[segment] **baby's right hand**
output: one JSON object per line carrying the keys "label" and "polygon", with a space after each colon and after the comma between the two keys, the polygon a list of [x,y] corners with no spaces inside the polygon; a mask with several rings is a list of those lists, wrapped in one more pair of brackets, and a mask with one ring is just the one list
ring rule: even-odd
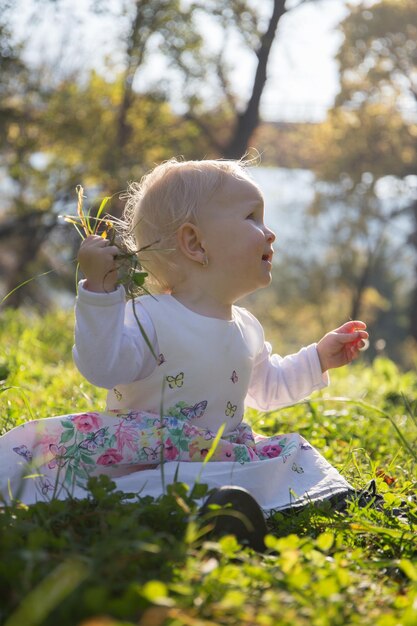
{"label": "baby's right hand", "polygon": [[110,292],[115,290],[117,282],[117,269],[115,261],[115,257],[119,252],[118,246],[110,245],[109,241],[97,235],[90,235],[84,239],[80,247],[77,259],[81,269],[86,279],[84,286],[87,290],[100,293]]}

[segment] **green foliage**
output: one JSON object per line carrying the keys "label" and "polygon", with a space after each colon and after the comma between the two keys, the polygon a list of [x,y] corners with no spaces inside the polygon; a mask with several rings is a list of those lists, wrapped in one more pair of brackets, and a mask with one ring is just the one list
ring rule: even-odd
{"label": "green foliage", "polygon": [[1,387],[9,388],[0,395],[0,434],[14,426],[31,419],[70,412],[70,407],[75,406],[82,410],[93,405],[104,407],[105,392],[92,386],[85,381],[73,366],[71,354],[73,342],[73,318],[68,312],[56,311],[49,313],[41,318],[32,312],[22,310],[19,314],[15,311],[3,311],[0,318],[1,353],[3,368],[9,372]]}
{"label": "green foliage", "polygon": [[[10,608],[2,617],[25,601],[30,606],[28,594],[33,596],[32,611],[38,601],[34,591],[43,586],[52,573],[56,572],[56,585],[60,584],[59,570],[63,563],[83,564],[82,575],[76,576],[75,583],[62,590],[53,612],[37,623],[28,617],[26,623],[56,624],[75,623],[82,618],[99,613],[108,613],[121,618],[132,617],[148,604],[138,591],[141,585],[154,578],[165,581],[171,578],[174,565],[185,561],[186,545],[183,540],[186,527],[185,520],[188,509],[175,492],[162,498],[157,506],[149,498],[141,499],[114,491],[114,483],[103,478],[90,480],[91,497],[84,501],[54,501],[49,504],[39,503],[29,508],[8,508],[0,515],[1,533],[1,606]],[[185,492],[181,497],[188,498]]]}
{"label": "green foliage", "polygon": [[[183,484],[174,484],[158,501],[116,491],[114,483],[103,477],[89,480],[90,496],[84,500],[53,501],[28,507],[18,504],[0,509],[0,622],[8,626],[82,626],[150,626],[213,626],[238,624],[244,626],[345,626],[349,624],[381,626],[413,626],[417,620],[417,557],[416,548],[417,506],[410,501],[408,522],[389,514],[416,490],[417,376],[414,370],[404,374],[390,360],[379,358],[371,365],[359,364],[332,373],[332,387],[295,406],[265,414],[249,413],[256,432],[269,433],[299,431],[359,488],[374,477],[386,499],[387,513],[352,506],[348,516],[341,516],[325,506],[309,508],[297,515],[275,514],[269,521],[268,549],[264,556],[240,547],[232,536],[217,542],[207,540],[207,520],[197,518],[197,501],[206,494],[202,484],[192,492]],[[24,311],[4,313],[0,321],[1,368],[0,407],[2,433],[25,420],[104,406],[104,393],[83,382],[71,363],[72,315],[59,311],[42,318]]]}
{"label": "green foliage", "polygon": [[338,267],[335,272],[327,272],[329,279],[326,291],[332,294],[341,287],[348,293],[351,303],[349,314],[353,319],[369,314],[365,321],[374,321],[379,336],[389,335],[394,338],[390,355],[400,360],[403,346],[398,349],[407,335],[417,336],[414,320],[416,319],[415,274],[411,260],[415,255],[415,204],[410,176],[415,173],[417,160],[416,143],[416,32],[417,4],[412,0],[380,0],[369,4],[364,2],[352,7],[340,26],[343,42],[337,57],[339,61],[341,88],[335,104],[317,133],[321,154],[314,168],[318,178],[327,183],[319,185],[313,209],[315,217],[321,215],[332,226],[327,238],[332,244],[322,259],[324,267]]}
{"label": "green foliage", "polygon": [[[349,101],[357,104],[361,99],[360,95],[364,92],[376,99],[387,99],[391,96],[396,96],[400,92],[412,92],[415,88],[415,70],[417,63],[417,52],[415,42],[417,31],[416,25],[417,9],[414,0],[380,0],[369,6],[359,5],[353,9],[342,25],[346,37],[338,55],[342,71],[342,90],[339,97],[339,103]],[[408,77],[405,81],[401,77]]]}
{"label": "green foliage", "polygon": [[387,175],[401,178],[414,174],[417,157],[416,150],[415,98],[417,58],[415,41],[417,33],[416,23],[417,15],[417,4],[412,0],[381,0],[368,7],[356,6],[340,26],[345,38],[338,54],[341,77],[341,90],[329,119],[334,131],[333,152],[324,167],[326,177],[335,181],[341,171],[350,176],[355,183],[359,183],[364,172],[372,173],[375,180]]}

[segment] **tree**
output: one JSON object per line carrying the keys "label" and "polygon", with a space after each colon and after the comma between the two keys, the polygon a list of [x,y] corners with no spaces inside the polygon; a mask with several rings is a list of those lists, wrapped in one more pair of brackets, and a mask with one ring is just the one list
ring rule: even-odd
{"label": "tree", "polygon": [[[392,233],[396,222],[408,214],[409,233],[397,255],[404,252],[407,245],[417,242],[417,205],[412,200],[409,175],[414,175],[417,169],[416,121],[417,105],[417,4],[412,0],[381,0],[372,6],[356,6],[340,26],[345,37],[338,56],[341,79],[341,90],[325,124],[324,135],[328,140],[326,144],[327,159],[316,169],[320,178],[332,184],[332,195],[321,194],[316,205],[323,209],[338,202],[338,211],[344,225],[349,224],[350,234],[349,246],[361,250],[350,269],[355,268],[355,291],[352,298],[352,314],[357,313],[365,289],[375,281],[382,266],[388,268],[386,261],[388,252],[386,235]],[[381,197],[381,186],[388,183],[388,176],[392,186],[409,190],[409,201],[382,202]],[[409,325],[413,337],[417,340],[417,291],[410,308]]]}
{"label": "tree", "polygon": [[[217,19],[221,26],[223,44],[211,60],[217,79],[217,84],[221,98],[217,107],[210,109],[198,95],[200,88],[192,89],[188,102],[187,118],[193,120],[208,137],[215,152],[226,158],[241,158],[246,151],[254,134],[260,123],[260,105],[267,79],[267,71],[272,47],[276,38],[280,20],[290,10],[295,10],[309,0],[301,0],[288,7],[286,0],[271,0],[271,10],[267,19],[250,0],[233,0],[225,4],[222,0],[212,0],[212,3],[204,3],[205,10]],[[224,54],[232,32],[239,35],[244,48],[252,52],[256,58],[256,65],[249,97],[242,105],[242,96],[235,93],[228,73],[228,64]]]}
{"label": "tree", "polygon": [[[144,1],[135,2],[126,52],[125,69],[108,82],[94,72],[82,72],[75,66],[72,73],[58,79],[45,63],[29,69],[20,59],[21,46],[12,49],[12,34],[6,23],[10,10],[1,14],[5,21],[0,28],[1,63],[4,70],[0,76],[0,89],[3,95],[0,118],[6,140],[0,152],[0,162],[12,190],[3,205],[4,216],[0,222],[0,238],[2,245],[0,272],[4,277],[5,294],[44,268],[35,263],[46,241],[52,237],[56,240],[64,226],[59,221],[59,214],[68,212],[68,204],[75,201],[75,186],[81,182],[107,194],[112,194],[124,188],[128,179],[141,176],[148,163],[167,158],[187,147],[196,157],[199,144],[198,131],[189,123],[185,123],[173,113],[162,93],[138,94],[132,90],[133,75],[143,61],[149,38],[156,33],[163,36],[165,44],[180,58],[183,49],[197,45],[196,37],[191,33],[186,41],[180,40],[176,18],[179,3],[175,0],[162,0],[151,3]],[[31,294],[36,301],[40,298],[37,285],[31,284],[24,290],[15,291],[5,302],[10,306],[17,306]],[[115,213],[120,212],[122,203],[115,201]]]}
{"label": "tree", "polygon": [[[214,157],[219,155],[229,158],[239,158],[246,152],[252,136],[260,121],[260,105],[267,78],[267,68],[273,44],[276,38],[279,21],[289,9],[286,0],[270,0],[270,15],[266,19],[264,12],[250,0],[231,0],[225,4],[223,0],[194,1],[187,3],[176,0],[126,0],[123,10],[129,17],[122,99],[119,111],[118,128],[118,145],[122,148],[127,139],[129,130],[126,120],[133,95],[135,80],[147,62],[154,39],[157,34],[159,52],[163,54],[182,81],[181,91],[186,119],[192,120],[207,138]],[[242,105],[242,96],[234,91],[230,78],[231,64],[226,58],[227,43],[233,35],[240,40],[240,46],[256,56],[256,65],[250,95],[246,103]],[[201,24],[212,21],[218,29],[221,42],[219,51],[204,50],[204,36],[201,32]],[[213,84],[213,90],[205,97],[201,97],[202,85]],[[316,0],[300,0],[290,6],[292,11],[306,2]],[[108,4],[103,0],[95,5],[102,11]]]}
{"label": "tree", "polygon": [[44,211],[50,208],[42,203],[35,210],[31,205],[32,198],[27,183],[28,179],[32,179],[34,187],[42,183],[41,174],[34,165],[32,158],[37,149],[39,135],[38,118],[41,96],[31,73],[21,57],[22,47],[14,42],[7,21],[11,11],[11,3],[2,0],[0,7],[0,130],[3,140],[0,155],[0,169],[7,179],[8,184],[3,193],[3,211],[13,204],[13,220],[7,215],[0,225],[0,239],[2,243],[2,250],[0,256],[0,276],[4,275],[6,292],[16,285],[15,280],[19,280],[28,264],[37,253],[39,248],[51,229],[51,219],[46,220]]}
{"label": "tree", "polygon": [[[80,64],[57,76],[47,62],[22,69],[19,89],[10,90],[10,106],[4,109],[4,126],[9,142],[0,154],[0,159],[4,159],[6,176],[13,180],[13,191],[9,198],[8,215],[0,225],[0,239],[9,244],[2,262],[7,292],[33,274],[38,254],[59,226],[58,215],[66,211],[78,182],[106,195],[116,194],[126,186],[126,181],[139,178],[154,162],[181,153],[187,158],[206,156],[242,157],[259,122],[259,107],[267,76],[267,66],[279,21],[287,9],[284,0],[270,0],[271,13],[266,19],[252,0],[218,0],[183,2],[179,0],[122,0],[118,3],[96,0],[90,4],[95,12],[114,12],[115,21],[120,19],[126,35],[119,38],[119,63],[114,63],[115,71],[104,77]],[[223,49],[232,30],[257,59],[252,91],[246,105],[240,106],[238,96],[232,91]],[[167,69],[166,76],[158,76],[144,89],[138,90],[137,81],[145,67],[149,67],[156,51],[164,58]],[[202,31],[207,20],[214,20],[222,33],[224,44],[219,51],[206,51]],[[170,76],[181,82],[181,98],[185,115],[174,114],[171,106],[172,96]],[[200,96],[202,88],[211,81],[217,96],[207,101]],[[38,10],[52,3],[59,14],[61,0],[35,0]],[[17,291],[7,302],[18,306],[23,295]],[[8,234],[14,221],[17,238],[13,244]],[[117,215],[122,208],[116,196],[113,208]],[[4,29],[6,45],[11,45],[11,33]],[[31,229],[25,228],[26,218],[30,219]],[[0,90],[3,86],[4,72],[0,77]],[[291,6],[300,6],[305,0],[300,0]]]}
{"label": "tree", "polygon": [[[2,245],[0,264],[5,274],[5,294],[32,276],[44,271],[45,255],[40,266],[36,261],[43,248],[50,266],[51,255],[47,251],[53,248],[60,253],[62,269],[74,255],[78,242],[72,227],[63,223],[59,215],[75,211],[75,186],[81,182],[88,192],[87,206],[92,206],[92,215],[101,195],[115,195],[111,208],[114,215],[119,216],[123,205],[119,197],[128,179],[140,179],[148,163],[165,160],[186,147],[190,155],[197,157],[206,146],[193,125],[185,122],[173,113],[169,104],[157,95],[133,95],[126,121],[129,125],[129,138],[124,147],[123,158],[117,159],[118,133],[118,121],[123,91],[123,76],[110,83],[92,71],[87,81],[81,84],[69,79],[62,81],[46,97],[44,84],[44,96],[32,104],[31,115],[33,122],[29,127],[28,116],[22,120],[19,137],[27,132],[36,142],[36,147],[31,143],[10,146],[11,162],[15,165],[12,172],[15,180],[15,194],[11,195],[7,212],[0,221],[0,238]],[[28,297],[45,302],[44,293],[41,297],[36,283],[14,293],[5,303],[10,306],[18,306]],[[67,287],[68,283],[61,271],[61,279]],[[62,245],[61,251],[55,246],[58,239]],[[8,129],[13,124],[9,119]]]}

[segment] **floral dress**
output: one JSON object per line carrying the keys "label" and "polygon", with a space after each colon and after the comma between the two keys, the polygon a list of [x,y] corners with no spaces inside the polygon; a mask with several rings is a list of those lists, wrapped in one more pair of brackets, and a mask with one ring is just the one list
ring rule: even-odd
{"label": "floral dress", "polygon": [[[253,381],[257,361],[264,348],[263,332],[258,322],[245,310],[235,306],[232,320],[222,320],[201,316],[183,307],[171,296],[141,297],[141,306],[152,321],[157,339],[158,359],[153,371],[143,379],[115,386],[109,392],[106,412],[90,411],[32,421],[15,428],[0,438],[0,492],[6,500],[12,495],[28,503],[53,497],[85,496],[86,483],[90,476],[104,473],[112,477],[119,489],[157,496],[161,494],[166,483],[177,479],[190,484],[199,480],[213,487],[228,484],[240,485],[250,490],[265,510],[280,509],[308,500],[322,499],[349,489],[349,484],[300,434],[292,433],[266,437],[256,434],[244,420],[245,402],[260,394],[259,381]],[[282,377],[282,371],[288,366],[287,382],[303,375],[302,360],[307,357],[294,355],[289,365],[278,361],[268,368],[268,376]],[[275,378],[265,399],[272,408],[288,403],[288,393],[280,398]]]}

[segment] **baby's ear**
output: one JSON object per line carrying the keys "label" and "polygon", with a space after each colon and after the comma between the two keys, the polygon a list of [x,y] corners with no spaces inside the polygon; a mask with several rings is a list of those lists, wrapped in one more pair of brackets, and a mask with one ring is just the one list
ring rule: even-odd
{"label": "baby's ear", "polygon": [[189,222],[182,224],[177,231],[177,239],[178,247],[187,258],[200,264],[204,264],[206,257],[205,251],[202,245],[200,230],[196,225]]}

